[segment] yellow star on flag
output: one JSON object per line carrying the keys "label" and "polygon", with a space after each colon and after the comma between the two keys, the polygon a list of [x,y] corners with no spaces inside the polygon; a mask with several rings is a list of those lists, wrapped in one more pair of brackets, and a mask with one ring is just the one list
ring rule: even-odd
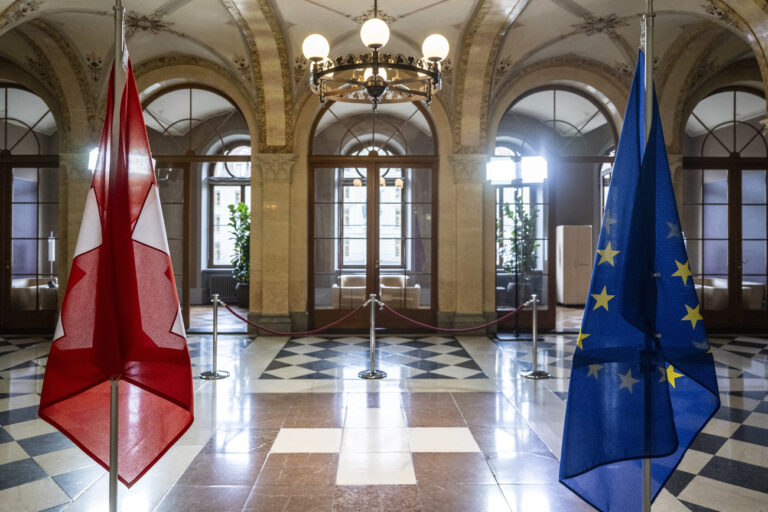
{"label": "yellow star on flag", "polygon": [[699,304],[694,308],[689,307],[687,304],[685,306],[687,310],[687,315],[680,320],[685,321],[687,320],[691,322],[692,328],[695,330],[696,324],[699,320],[703,320],[703,318],[699,312],[700,306]]}
{"label": "yellow star on flag", "polygon": [[582,341],[587,337],[591,335],[586,333],[582,334],[581,330],[580,330],[578,335],[577,342],[577,346],[579,349],[583,349]]}
{"label": "yellow star on flag", "polygon": [[601,258],[597,265],[599,265],[606,262],[615,267],[614,263],[614,257],[622,251],[613,250],[610,241],[607,244],[606,248],[601,250],[599,248],[597,251]]}
{"label": "yellow star on flag", "polygon": [[599,307],[604,307],[607,312],[609,310],[608,306],[608,302],[616,296],[607,294],[605,285],[602,291],[600,294],[589,294],[597,301],[593,309],[594,311]]}
{"label": "yellow star on flag", "polygon": [[667,380],[672,386],[674,388],[676,387],[675,383],[675,379],[678,378],[682,377],[685,375],[675,372],[673,365],[669,365],[666,370]]}
{"label": "yellow star on flag", "polygon": [[598,372],[603,368],[602,365],[596,364],[592,364],[588,366],[589,370],[587,377],[594,376],[595,380],[598,380]]}
{"label": "yellow star on flag", "polygon": [[681,277],[685,285],[687,285],[687,278],[693,276],[689,266],[689,262],[687,261],[683,264],[675,260],[676,265],[678,270],[670,276],[677,277]]}

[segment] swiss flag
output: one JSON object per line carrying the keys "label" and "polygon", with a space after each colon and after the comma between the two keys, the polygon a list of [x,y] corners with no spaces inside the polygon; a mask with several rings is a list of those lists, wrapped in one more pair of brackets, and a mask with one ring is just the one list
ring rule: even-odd
{"label": "swiss flag", "polygon": [[[38,415],[56,427],[101,465],[108,469],[109,455],[110,379],[119,378],[119,428],[118,477],[129,488],[162,456],[193,422],[193,400],[191,366],[169,252],[160,202],[139,97],[129,60],[126,73],[121,65],[117,69],[122,100],[114,110],[108,108],[100,143],[98,161],[88,194],[67,288],[46,369]],[[107,105],[112,105],[115,92],[111,78]],[[119,131],[117,148],[111,147],[113,129]]]}

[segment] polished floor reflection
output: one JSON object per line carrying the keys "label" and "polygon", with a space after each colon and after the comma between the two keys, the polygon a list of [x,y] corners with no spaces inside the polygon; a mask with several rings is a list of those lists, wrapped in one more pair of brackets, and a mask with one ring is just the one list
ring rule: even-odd
{"label": "polished floor reflection", "polygon": [[[129,491],[121,486],[121,511],[342,511],[363,509],[378,511],[579,511],[592,509],[556,482],[560,441],[575,335],[545,335],[539,345],[539,362],[554,378],[536,382],[519,378],[519,372],[531,368],[530,342],[507,341],[475,336],[383,336],[378,356],[391,375],[384,381],[362,381],[355,375],[367,365],[366,338],[343,336],[288,338],[224,335],[219,338],[218,368],[233,372],[229,379],[214,382],[195,379],[195,424],[154,468]],[[763,338],[712,338],[724,406],[697,439],[655,504],[653,511],[768,511],[768,341]],[[36,415],[49,341],[43,337],[0,337],[0,511],[103,511],[107,493],[106,473]],[[195,375],[211,366],[210,335],[189,335]]]}

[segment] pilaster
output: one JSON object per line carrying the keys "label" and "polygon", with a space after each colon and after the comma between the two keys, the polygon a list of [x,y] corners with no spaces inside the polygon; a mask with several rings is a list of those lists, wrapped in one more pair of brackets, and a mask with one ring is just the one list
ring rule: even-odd
{"label": "pilaster", "polygon": [[252,160],[255,172],[256,186],[260,185],[261,193],[257,203],[252,197],[252,250],[251,258],[252,262],[251,275],[251,295],[252,299],[249,316],[257,315],[262,321],[267,321],[271,327],[281,330],[290,328],[291,320],[289,311],[290,261],[290,191],[293,169],[296,159],[296,154],[256,154]]}
{"label": "pilaster", "polygon": [[483,258],[484,253],[483,232],[483,194],[487,156],[483,154],[454,154],[450,156],[456,187],[455,205],[456,219],[456,307],[454,323],[466,324],[468,319],[477,320],[481,319],[483,314]]}

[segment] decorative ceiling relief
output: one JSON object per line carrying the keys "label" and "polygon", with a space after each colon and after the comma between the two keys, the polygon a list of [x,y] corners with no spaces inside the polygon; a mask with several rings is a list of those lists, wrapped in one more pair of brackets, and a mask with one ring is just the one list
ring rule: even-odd
{"label": "decorative ceiling relief", "polygon": [[617,29],[624,26],[628,26],[628,22],[616,14],[610,14],[606,16],[595,16],[588,14],[583,17],[584,21],[578,24],[572,25],[576,32],[591,36],[604,33],[612,37],[618,37]]}
{"label": "decorative ceiling relief", "polygon": [[103,57],[98,55],[94,52],[90,52],[84,56],[86,64],[91,75],[91,77],[94,82],[98,82],[101,76],[101,72],[103,67]]}
{"label": "decorative ceiling relief", "polygon": [[497,65],[495,69],[495,73],[496,77],[501,77],[513,68],[513,62],[511,56],[506,56],[498,61]]}
{"label": "decorative ceiling relief", "polygon": [[26,17],[39,11],[43,2],[36,0],[24,0],[17,3],[12,7],[9,10],[5,15],[4,19],[0,20],[0,28],[1,28],[19,21]]}
{"label": "decorative ceiling relief", "polygon": [[296,84],[300,83],[304,78],[305,71],[307,70],[307,59],[302,56],[299,56],[294,59],[294,80]]}
{"label": "decorative ceiling relief", "polygon": [[234,55],[232,58],[233,63],[243,79],[249,82],[251,81],[251,73],[250,64],[247,58],[241,55]]}
{"label": "decorative ceiling relief", "polygon": [[713,0],[705,0],[708,2],[703,5],[704,11],[711,16],[712,16],[724,23],[731,26],[736,27],[737,24],[731,16],[731,13],[722,8]]}
{"label": "decorative ceiling relief", "polygon": [[126,38],[130,38],[140,31],[147,31],[153,34],[157,34],[164,31],[170,32],[173,24],[162,19],[167,14],[162,10],[158,10],[148,15],[143,15],[133,11],[129,11],[125,17],[125,32]]}
{"label": "decorative ceiling relief", "polygon": [[[351,20],[361,25],[366,21],[374,17],[374,10],[375,9],[371,8],[359,15],[354,17],[347,15]],[[383,11],[379,9],[377,13],[377,17],[382,20],[389,25],[401,18],[392,16]]]}

